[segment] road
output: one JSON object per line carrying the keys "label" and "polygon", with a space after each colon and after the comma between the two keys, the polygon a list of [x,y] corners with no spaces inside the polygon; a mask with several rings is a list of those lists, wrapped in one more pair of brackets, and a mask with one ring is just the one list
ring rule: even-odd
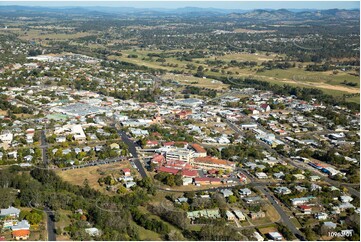
{"label": "road", "polygon": [[256,188],[262,192],[267,198],[272,205],[277,211],[281,217],[281,219],[286,227],[290,229],[290,230],[297,238],[301,240],[305,240],[304,236],[303,235],[295,226],[290,219],[289,215],[287,215],[283,209],[278,203],[275,198],[268,189],[263,186],[257,186]]}
{"label": "road", "polygon": [[46,139],[46,135],[45,130],[42,130],[41,133],[41,143],[40,147],[42,151],[42,159],[45,167],[49,166],[48,165],[48,161],[47,154],[48,145]]}
{"label": "road", "polygon": [[138,171],[143,179],[147,177],[147,175],[140,161],[137,153],[136,146],[133,141],[129,138],[125,132],[123,131],[118,130],[118,133],[122,139],[123,142],[128,145],[129,149],[129,152],[132,154],[133,158],[132,160],[137,167]]}
{"label": "road", "polygon": [[55,227],[54,216],[54,212],[47,207],[43,209],[45,210],[44,211],[47,215],[47,227],[48,237],[48,241],[56,241]]}

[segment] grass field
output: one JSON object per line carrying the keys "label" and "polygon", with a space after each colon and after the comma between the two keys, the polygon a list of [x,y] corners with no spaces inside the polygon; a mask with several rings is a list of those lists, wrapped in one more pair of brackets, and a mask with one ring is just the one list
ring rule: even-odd
{"label": "grass field", "polygon": [[278,231],[276,227],[277,226],[271,226],[273,225],[265,227],[260,227],[258,228],[259,232],[263,234],[264,235],[265,235],[271,232],[276,232]]}
{"label": "grass field", "polygon": [[273,206],[269,205],[265,205],[263,209],[266,210],[266,214],[271,221],[274,222],[278,222],[280,220],[280,216]]}
{"label": "grass field", "polygon": [[[341,83],[345,81],[359,84],[359,77],[350,74],[346,72],[339,72],[334,75],[332,71],[322,72],[317,72],[305,71],[304,68],[292,68],[284,70],[280,69],[269,70],[258,72],[259,67],[241,69],[237,67],[231,67],[224,70],[234,72],[230,76],[238,78],[246,77],[250,77],[279,85],[286,84],[293,86],[312,88],[316,88],[323,91],[327,94],[340,96],[349,93],[360,93],[359,87],[351,87]],[[168,66],[156,61],[157,58],[149,59],[147,53],[162,53],[162,51],[132,50],[122,51],[123,56],[110,56],[110,59],[116,59],[131,63],[169,71],[175,70],[196,73],[186,68],[186,64],[192,64],[196,66],[202,66],[209,69],[212,68],[205,63],[206,59],[213,60],[222,60],[228,62],[232,60],[243,61],[255,61],[260,64],[261,62],[276,59],[278,55],[272,54],[267,55],[263,53],[255,54],[244,53],[230,54],[222,56],[212,56],[208,58],[203,58],[193,59],[191,62],[187,61],[180,61],[173,58],[166,58],[166,63],[175,64],[179,66]],[[205,81],[201,81],[201,78],[191,80],[191,77],[176,76],[169,74],[176,80],[183,84],[187,84],[196,86],[217,89],[223,88],[221,84],[213,84]],[[206,71],[205,74],[222,77],[228,75],[217,72]],[[128,54],[136,54],[139,58],[128,58]],[[353,98],[349,100],[359,103],[358,98]],[[167,53],[177,51],[177,50],[164,52]],[[190,82],[197,82],[199,83],[190,84]]]}
{"label": "grass field", "polygon": [[63,40],[74,39],[91,35],[91,33],[87,32],[67,33],[55,33],[52,31],[37,30],[39,29],[22,30],[19,28],[10,28],[5,30],[1,30],[0,32],[6,33],[7,32],[11,32],[19,35],[19,38],[23,40],[41,39],[42,40],[48,39],[57,40]]}
{"label": "grass field", "polygon": [[68,170],[64,171],[58,170],[57,173],[63,180],[75,185],[83,186],[84,180],[87,179],[90,186],[91,187],[99,191],[106,192],[105,187],[101,187],[98,182],[98,179],[107,175],[120,174],[120,169],[127,167],[129,167],[129,164],[125,162],[109,164],[98,166],[92,166],[79,169]]}
{"label": "grass field", "polygon": [[215,81],[210,79],[206,79],[192,76],[187,76],[180,74],[176,74],[168,73],[162,76],[163,79],[169,79],[174,80],[180,83],[185,85],[189,85],[203,88],[207,88],[217,90],[227,90],[229,86],[229,85],[221,83],[223,82]]}

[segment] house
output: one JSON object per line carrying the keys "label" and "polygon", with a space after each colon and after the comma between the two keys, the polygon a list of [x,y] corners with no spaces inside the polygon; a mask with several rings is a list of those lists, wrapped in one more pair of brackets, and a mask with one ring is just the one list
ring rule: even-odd
{"label": "house", "polygon": [[305,176],[301,174],[293,174],[293,178],[294,177],[298,180],[304,180],[305,178]]}
{"label": "house", "polygon": [[220,191],[226,199],[228,197],[234,194],[233,193],[230,189],[229,189],[223,189]]}
{"label": "house", "polygon": [[318,176],[310,176],[310,181],[314,182],[315,181],[319,180],[321,178]]}
{"label": "house", "polygon": [[113,149],[120,149],[120,148],[119,144],[115,143],[111,143],[113,144],[110,144],[110,148]]}
{"label": "house", "polygon": [[353,199],[351,196],[340,196],[340,201],[343,203],[348,203],[354,200]]}
{"label": "house", "polygon": [[240,188],[239,193],[241,196],[241,197],[245,196],[248,196],[252,194],[252,191],[248,188],[243,188],[245,189],[241,189]]}
{"label": "house", "polygon": [[283,172],[277,172],[279,173],[274,173],[273,176],[275,179],[281,180],[285,175]]}
{"label": "house", "polygon": [[257,128],[257,124],[241,124],[241,129],[244,130],[256,129]]}
{"label": "house", "polygon": [[131,170],[129,168],[125,168],[121,171],[123,171],[124,176],[130,176],[131,174]]}
{"label": "house", "polygon": [[312,183],[311,186],[310,190],[312,191],[316,191],[316,190],[320,191],[322,188],[322,187],[316,184]]}
{"label": "house", "polygon": [[315,218],[319,220],[326,220],[328,218],[328,214],[323,212],[315,214]]}
{"label": "house", "polygon": [[302,197],[300,198],[296,198],[290,199],[291,202],[293,206],[295,206],[302,205],[307,203],[311,200],[315,198],[313,197]]}
{"label": "house", "polygon": [[262,199],[262,198],[258,196],[253,196],[255,197],[247,197],[242,199],[248,204],[252,204],[260,202]]}
{"label": "house", "polygon": [[15,225],[11,227],[12,232],[13,231],[22,230],[28,230],[30,229],[30,225],[28,221],[27,220],[23,220],[19,222]]}
{"label": "house", "polygon": [[295,185],[295,190],[298,192],[304,192],[308,190],[306,187],[304,187],[297,185],[296,187]]}
{"label": "house", "polygon": [[190,115],[192,114],[192,110],[183,110],[179,112],[175,115],[177,117],[175,118],[181,119],[185,119]]}
{"label": "house", "polygon": [[245,221],[246,219],[245,215],[239,210],[233,210],[234,213],[239,221]]}
{"label": "house", "polygon": [[330,229],[336,229],[337,225],[338,224],[328,221],[326,222],[324,222],[323,226],[324,226]]}
{"label": "house", "polygon": [[253,238],[255,238],[255,241],[264,241],[264,239],[256,230],[253,234]]}
{"label": "house", "polygon": [[355,206],[350,203],[346,202],[348,203],[343,203],[338,206],[339,210],[341,211],[345,211],[347,209],[351,209],[353,208],[354,210]]}
{"label": "house", "polygon": [[20,213],[20,209],[18,209],[14,207],[10,206],[12,207],[10,207],[6,209],[1,209],[0,212],[0,217],[2,218],[7,217],[14,218],[18,218]]}
{"label": "house", "polygon": [[308,205],[301,205],[297,206],[299,207],[301,211],[305,214],[310,214],[312,211],[312,207]]}
{"label": "house", "polygon": [[263,218],[267,217],[266,216],[266,214],[262,211],[258,211],[260,212],[252,212],[251,211],[250,216],[252,220]]}
{"label": "house", "polygon": [[227,210],[226,212],[226,216],[228,221],[235,220],[235,216],[231,211]]}
{"label": "house", "polygon": [[183,183],[183,185],[188,185],[192,184],[193,180],[194,179],[186,177],[182,179]]}
{"label": "house", "polygon": [[255,174],[258,179],[267,179],[268,177],[266,173],[262,172],[256,172]]}
{"label": "house", "polygon": [[85,232],[91,236],[99,236],[101,235],[101,231],[98,229],[94,227],[92,228],[87,228],[86,227]]}
{"label": "house", "polygon": [[188,202],[188,198],[184,197],[179,197],[181,198],[178,198],[174,201],[180,204],[181,203],[183,203]]}
{"label": "house", "polygon": [[187,217],[193,220],[197,218],[203,217],[205,218],[209,218],[216,219],[221,217],[221,215],[219,211],[219,209],[202,209],[204,210],[200,210],[189,212],[187,212]]}
{"label": "house", "polygon": [[268,104],[261,104],[259,107],[259,109],[263,112],[270,112],[271,108],[270,107]]}
{"label": "house", "polygon": [[25,156],[23,158],[25,162],[31,162],[33,158],[33,156],[29,155]]}
{"label": "house", "polygon": [[274,191],[275,193],[283,195],[291,194],[291,190],[289,188],[285,187],[276,187]]}
{"label": "house", "polygon": [[127,182],[124,184],[126,188],[130,188],[136,185],[136,183],[134,182]]}
{"label": "house", "polygon": [[17,151],[10,151],[12,152],[8,152],[8,158],[13,159],[17,159]]}
{"label": "house", "polygon": [[12,238],[18,241],[19,240],[28,240],[30,235],[30,230],[15,230],[17,231],[12,231]]}
{"label": "house", "polygon": [[281,241],[283,240],[283,236],[278,232],[270,232],[269,231],[268,236],[271,240],[277,241]]}
{"label": "house", "polygon": [[151,147],[155,147],[159,145],[159,142],[156,140],[148,140],[147,139],[146,144],[145,146],[151,148]]}
{"label": "house", "polygon": [[120,177],[119,180],[120,181],[126,182],[130,182],[134,181],[134,178],[131,176],[122,176],[124,177]]}
{"label": "house", "polygon": [[56,142],[59,143],[66,142],[66,137],[64,136],[57,136],[56,138]]}
{"label": "house", "polygon": [[82,148],[83,152],[90,152],[92,150],[91,147],[87,146]]}

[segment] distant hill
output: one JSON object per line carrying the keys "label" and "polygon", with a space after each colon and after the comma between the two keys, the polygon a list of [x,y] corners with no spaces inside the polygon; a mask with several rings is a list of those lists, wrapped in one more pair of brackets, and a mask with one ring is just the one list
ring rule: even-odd
{"label": "distant hill", "polygon": [[232,13],[227,16],[234,18],[246,19],[261,20],[294,20],[315,19],[359,19],[360,14],[360,10],[342,10],[338,9],[322,10],[316,10],[302,11],[298,12],[284,9],[274,10],[264,10],[260,9],[256,10],[244,13]]}
{"label": "distant hill", "polygon": [[97,6],[61,7],[41,7],[12,5],[0,5],[0,13],[4,16],[15,15],[34,16],[37,14],[42,15],[52,13],[58,15],[70,14],[75,15],[97,16],[101,15],[105,16],[114,15],[135,15],[140,16],[144,15],[165,16],[171,15],[186,16],[223,16],[231,18],[268,21],[277,20],[293,20],[316,19],[359,19],[360,10],[350,10],[332,9],[326,10],[304,9],[277,9],[279,10],[261,9],[252,10],[232,9],[205,8],[191,7],[187,7],[175,9],[155,8],[114,7]]}

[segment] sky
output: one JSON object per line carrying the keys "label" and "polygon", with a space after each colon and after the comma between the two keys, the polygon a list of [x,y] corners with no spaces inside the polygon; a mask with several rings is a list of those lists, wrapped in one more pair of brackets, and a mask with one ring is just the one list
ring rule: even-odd
{"label": "sky", "polygon": [[69,0],[65,1],[23,1],[11,0],[6,1],[0,0],[0,5],[15,5],[38,6],[56,7],[61,6],[97,6],[120,7],[150,8],[166,8],[170,9],[186,7],[216,8],[227,9],[242,9],[246,10],[253,9],[279,9],[283,8],[290,9],[330,9],[334,8],[345,9],[359,9],[360,5],[360,1],[253,1],[193,1],[189,0],[183,1],[120,1],[88,1],[84,0],[72,1]]}

